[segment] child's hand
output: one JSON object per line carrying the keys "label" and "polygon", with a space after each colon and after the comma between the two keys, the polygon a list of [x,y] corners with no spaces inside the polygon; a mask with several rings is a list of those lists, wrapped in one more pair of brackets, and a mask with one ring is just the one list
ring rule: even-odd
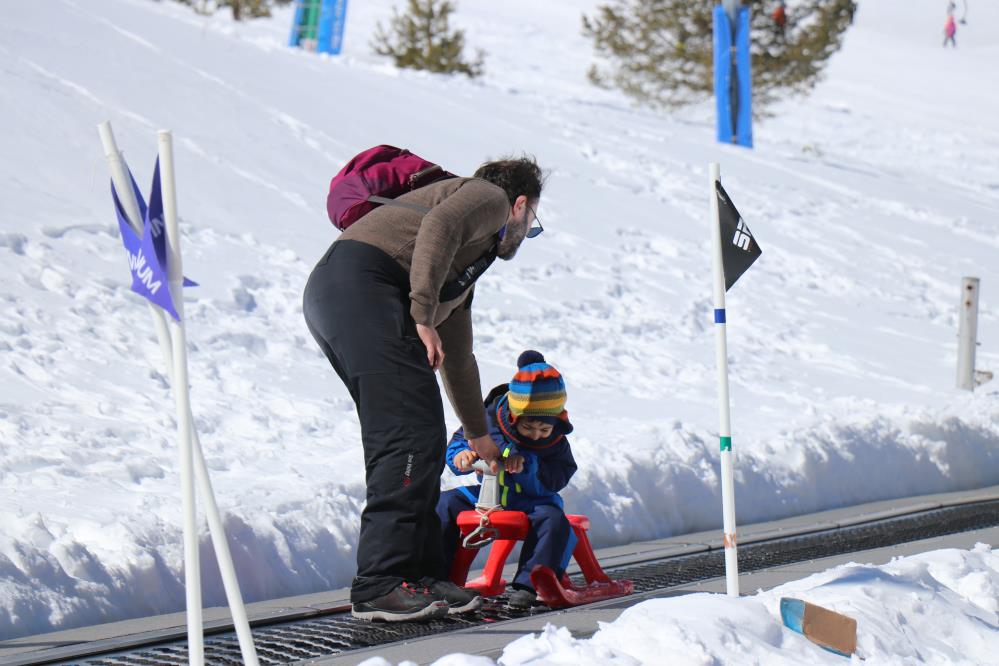
{"label": "child's hand", "polygon": [[478,455],[474,451],[467,449],[460,452],[454,456],[453,461],[455,465],[460,471],[465,472],[471,471],[471,465],[478,459]]}
{"label": "child's hand", "polygon": [[513,455],[503,460],[505,471],[509,473],[518,473],[522,471],[524,466],[524,459],[522,455]]}

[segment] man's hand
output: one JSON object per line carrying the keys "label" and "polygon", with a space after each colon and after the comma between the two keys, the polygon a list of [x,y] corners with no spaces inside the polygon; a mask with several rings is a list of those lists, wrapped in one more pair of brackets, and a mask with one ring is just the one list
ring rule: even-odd
{"label": "man's hand", "polygon": [[434,371],[439,370],[444,358],[444,352],[442,342],[435,328],[420,324],[416,324],[417,332],[427,351],[428,362]]}
{"label": "man's hand", "polygon": [[498,473],[499,469],[500,450],[489,435],[479,437],[468,440],[469,446],[480,458],[488,463],[493,474]]}
{"label": "man's hand", "polygon": [[524,463],[524,457],[521,455],[513,455],[503,460],[505,471],[509,473],[519,473],[523,471]]}
{"label": "man's hand", "polygon": [[474,451],[465,449],[454,456],[453,461],[454,465],[462,472],[467,472],[471,471],[472,465],[479,457]]}

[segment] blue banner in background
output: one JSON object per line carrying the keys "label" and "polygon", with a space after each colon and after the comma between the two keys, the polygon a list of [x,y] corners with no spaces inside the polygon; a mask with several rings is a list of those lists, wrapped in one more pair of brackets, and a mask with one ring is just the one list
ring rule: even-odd
{"label": "blue banner in background", "polygon": [[735,31],[729,17],[722,5],[716,5],[714,11],[714,77],[716,101],[718,142],[752,147],[752,92],[749,7],[740,7],[736,16]]}
{"label": "blue banner in background", "polygon": [[[137,235],[128,221],[113,181],[111,187],[113,200],[124,247],[128,256],[129,268],[133,278],[131,289],[167,312],[178,322],[179,317],[175,309],[168,286],[167,254],[161,189],[160,185],[159,164],[157,159],[148,208],[131,172],[129,176],[143,222],[142,238]],[[197,286],[194,282],[184,278],[184,286]]]}
{"label": "blue banner in background", "polygon": [[750,15],[748,7],[742,7],[739,11],[736,29],[736,69],[738,76],[738,104],[737,111],[736,144],[752,149],[752,87],[751,64]]}
{"label": "blue banner in background", "polygon": [[714,7],[714,77],[717,115],[717,138],[720,143],[733,143],[735,136],[735,128],[736,120],[732,115],[731,92],[731,78],[734,74],[732,66],[731,48],[732,44],[732,33],[730,20],[723,6],[719,4]]}
{"label": "blue banner in background", "polygon": [[295,10],[291,32],[288,45],[291,47],[295,47],[299,46],[300,40],[302,19],[304,11],[304,7],[300,2],[296,2]]}
{"label": "blue banner in background", "polygon": [[322,53],[328,53],[332,55],[337,55],[341,53],[346,18],[347,0],[322,0],[317,40],[317,50]]}

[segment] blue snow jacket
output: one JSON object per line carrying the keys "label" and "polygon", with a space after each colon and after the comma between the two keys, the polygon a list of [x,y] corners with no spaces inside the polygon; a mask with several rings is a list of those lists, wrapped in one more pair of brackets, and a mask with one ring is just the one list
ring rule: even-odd
{"label": "blue snow jacket", "polygon": [[[512,421],[506,395],[509,386],[505,384],[494,388],[486,399],[486,414],[489,433],[504,457],[519,455],[524,456],[524,467],[520,473],[508,473],[501,470],[498,475],[501,503],[506,509],[528,512],[538,505],[551,505],[563,508],[564,504],[558,492],[567,486],[577,467],[566,435],[572,431],[572,425],[568,420],[560,421],[549,438],[535,441],[519,436]],[[457,476],[472,473],[462,472],[454,465],[454,456],[470,447],[460,427],[453,435],[446,452],[446,463]],[[477,499],[479,486],[463,486],[459,489],[474,503]]]}

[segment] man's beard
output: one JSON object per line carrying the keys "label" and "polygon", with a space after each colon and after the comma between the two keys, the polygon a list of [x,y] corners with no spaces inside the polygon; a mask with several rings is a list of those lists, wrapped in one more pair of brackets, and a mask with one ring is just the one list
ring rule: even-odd
{"label": "man's beard", "polygon": [[497,256],[501,259],[508,261],[512,259],[516,254],[520,246],[526,237],[527,229],[527,217],[528,213],[525,211],[523,220],[516,223],[508,223],[505,235],[500,241],[497,252]]}

